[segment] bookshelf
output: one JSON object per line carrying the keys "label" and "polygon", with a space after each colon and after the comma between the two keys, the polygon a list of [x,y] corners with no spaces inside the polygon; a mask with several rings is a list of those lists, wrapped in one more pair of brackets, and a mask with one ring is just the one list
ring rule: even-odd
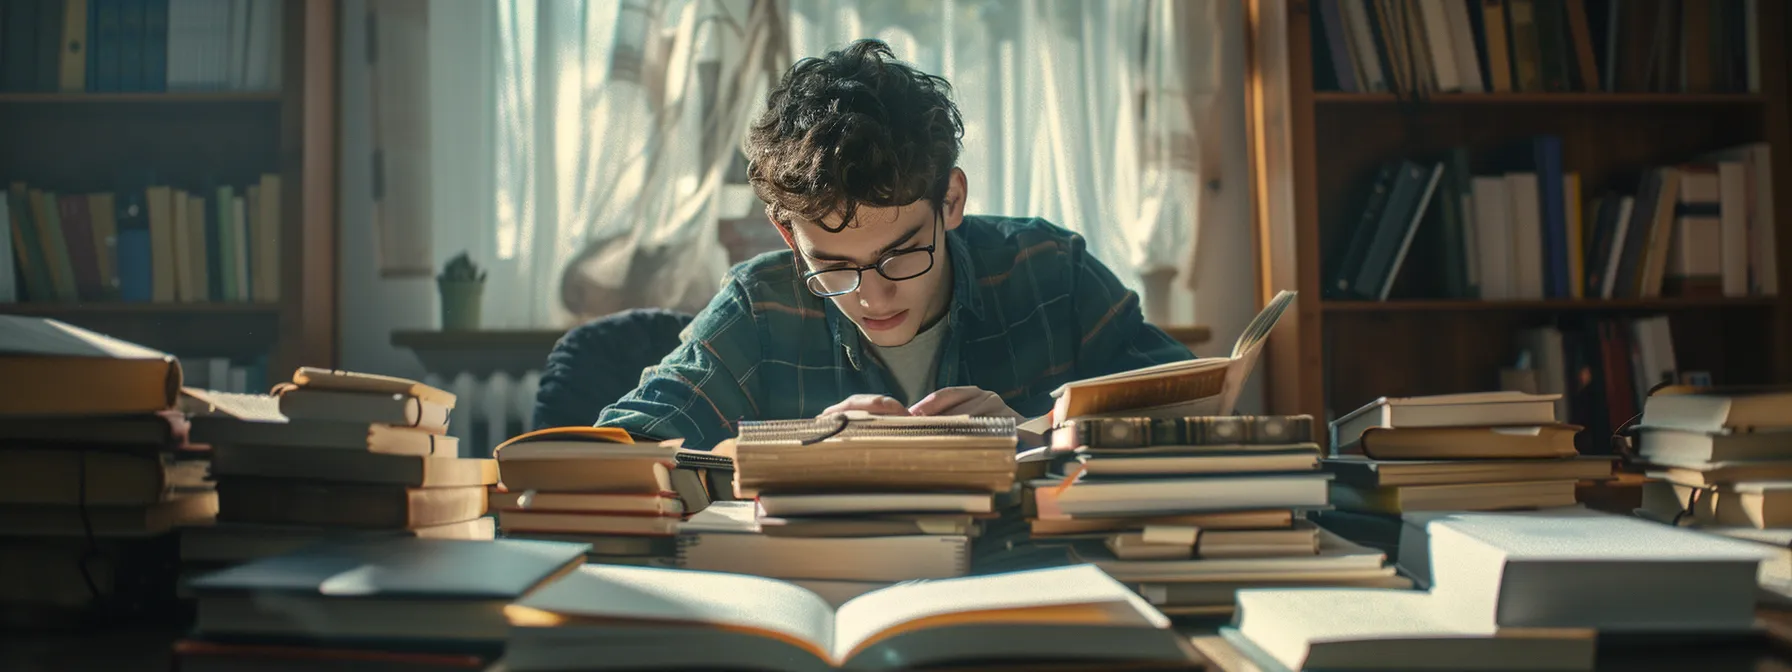
{"label": "bookshelf", "polygon": [[[118,208],[113,226],[125,220],[128,198],[148,212],[147,189],[159,186],[221,203],[215,188],[229,184],[240,201],[268,175],[277,181],[278,207],[268,206],[264,217],[250,208],[242,221],[249,231],[245,257],[254,260],[255,221],[273,222],[260,232],[275,263],[268,264],[264,291],[239,290],[225,299],[201,286],[197,296],[155,297],[144,291],[126,292],[115,239],[92,257],[102,269],[109,265],[119,286],[86,285],[72,297],[60,292],[32,295],[25,281],[15,282],[18,301],[0,303],[0,313],[51,317],[185,357],[229,359],[233,365],[264,364],[272,377],[301,365],[334,366],[336,359],[336,202],[338,3],[334,0],[275,0],[233,6],[271,14],[242,21],[247,46],[229,55],[252,60],[256,35],[273,38],[259,72],[277,83],[257,87],[251,64],[229,74],[230,83],[185,87],[169,86],[153,74],[158,66],[192,75],[196,57],[208,63],[227,59],[225,52],[188,51],[184,65],[148,65],[140,82],[103,70],[119,80],[101,84],[97,60],[120,54],[157,52],[153,19],[142,31],[142,46],[127,26],[111,46],[90,31],[86,85],[69,86],[65,62],[60,83],[47,81],[29,68],[0,71],[0,180],[61,196],[107,194]],[[86,227],[103,229],[88,211]],[[147,216],[126,228],[148,227]],[[94,13],[90,29],[104,31]],[[172,56],[184,46],[168,45]]]}
{"label": "bookshelf", "polygon": [[[1263,351],[1268,413],[1303,413],[1330,420],[1380,396],[1422,395],[1497,389],[1501,367],[1512,367],[1521,332],[1541,327],[1666,315],[1678,370],[1706,372],[1720,385],[1792,382],[1792,299],[1783,280],[1776,295],[1723,296],[1677,295],[1674,287],[1657,296],[1602,299],[1570,297],[1486,300],[1437,296],[1442,263],[1422,242],[1437,218],[1427,214],[1385,300],[1354,300],[1329,296],[1335,254],[1361,218],[1378,166],[1394,160],[1445,161],[1453,148],[1467,148],[1472,176],[1511,170],[1484,158],[1525,139],[1546,134],[1560,139],[1563,171],[1578,174],[1583,200],[1608,189],[1636,194],[1639,175],[1655,167],[1688,163],[1711,151],[1748,143],[1769,145],[1774,183],[1782,186],[1792,173],[1785,61],[1788,9],[1783,3],[1755,2],[1760,87],[1751,93],[1612,92],[1597,90],[1411,94],[1343,92],[1332,74],[1319,0],[1247,0],[1246,99],[1261,302],[1281,289],[1297,289],[1302,296]],[[1776,241],[1768,252],[1782,269],[1792,262],[1792,200],[1778,188],[1772,211]]]}

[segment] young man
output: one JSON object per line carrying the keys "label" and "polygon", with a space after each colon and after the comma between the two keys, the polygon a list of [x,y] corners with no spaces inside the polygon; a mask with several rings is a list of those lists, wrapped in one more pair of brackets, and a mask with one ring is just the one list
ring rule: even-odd
{"label": "young man", "polygon": [[598,426],[619,426],[644,439],[683,438],[685,447],[707,449],[734,435],[738,421],[803,418],[856,409],[879,414],[1037,416],[1050,410],[1052,390],[1069,381],[1193,357],[1188,349],[1142,319],[1138,297],[1086,250],[1082,237],[1042,220],[965,215],[966,175],[956,165],[963,128],[947,82],[898,62],[884,43],[863,39],[838,52],[797,62],[783,77],[745,141],[751,182],[790,250],[765,254],[732,268],[714,301],[695,319],[684,342],[658,366],[644,372],[639,387],[602,412]]}

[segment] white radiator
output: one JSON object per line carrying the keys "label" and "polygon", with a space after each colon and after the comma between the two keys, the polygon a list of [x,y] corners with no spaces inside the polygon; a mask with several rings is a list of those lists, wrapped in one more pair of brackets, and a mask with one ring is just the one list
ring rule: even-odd
{"label": "white radiator", "polygon": [[456,408],[451,412],[448,433],[459,439],[460,457],[490,457],[493,448],[512,437],[528,431],[540,380],[540,371],[530,370],[518,377],[503,371],[481,378],[463,372],[449,382],[436,374],[425,376],[424,383],[453,392],[457,397]]}

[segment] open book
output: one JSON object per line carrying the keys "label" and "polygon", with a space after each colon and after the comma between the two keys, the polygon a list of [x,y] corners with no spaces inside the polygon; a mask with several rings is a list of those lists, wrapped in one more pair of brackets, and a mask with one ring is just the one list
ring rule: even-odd
{"label": "open book", "polygon": [[1243,386],[1253,369],[1262,346],[1282,316],[1294,303],[1296,292],[1284,290],[1278,293],[1242,331],[1229,357],[1200,358],[1162,364],[1068,383],[1053,392],[1054,408],[1048,415],[1022,424],[1019,429],[1042,435],[1056,425],[1072,418],[1099,417],[1105,415],[1160,418],[1231,415]]}
{"label": "open book", "polygon": [[505,663],[512,672],[535,670],[676,668],[795,670],[879,670],[989,661],[1070,661],[1188,668],[1199,664],[1198,654],[1169,627],[1169,620],[1135,593],[1090,565],[973,577],[907,582],[866,593],[835,608],[817,594],[787,582],[743,574],[589,564],[505,608],[511,627]]}

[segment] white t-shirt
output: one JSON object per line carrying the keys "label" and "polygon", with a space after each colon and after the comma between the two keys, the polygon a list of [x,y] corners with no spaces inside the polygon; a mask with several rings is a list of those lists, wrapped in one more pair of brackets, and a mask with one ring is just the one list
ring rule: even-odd
{"label": "white t-shirt", "polygon": [[909,342],[899,346],[886,347],[869,344],[881,362],[890,370],[906,400],[905,404],[912,405],[934,391],[934,386],[943,339],[947,331],[947,319],[942,318],[933,325],[919,333]]}

